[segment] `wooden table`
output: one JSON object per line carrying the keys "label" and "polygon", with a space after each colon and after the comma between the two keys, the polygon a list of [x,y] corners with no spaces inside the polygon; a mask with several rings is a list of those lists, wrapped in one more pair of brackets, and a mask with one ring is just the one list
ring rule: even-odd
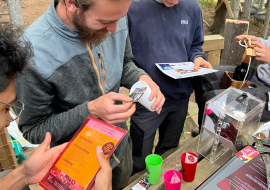
{"label": "wooden table", "polygon": [[[188,190],[192,190],[196,188],[217,170],[221,167],[214,164],[211,164],[210,162],[197,152],[197,148],[199,137],[198,135],[196,138],[188,138],[184,140],[179,144],[179,148],[173,153],[171,155],[164,159],[162,167],[161,175],[159,184],[153,185],[152,185],[149,190],[156,190],[165,189],[164,186],[164,181],[163,176],[166,171],[171,170],[177,170],[181,172],[182,168],[180,158],[181,154],[188,151],[193,152],[197,154],[199,158],[199,163],[198,163],[194,182],[188,183],[182,180],[181,189]],[[139,176],[130,183],[124,190],[129,190],[140,180],[144,177],[146,177],[146,173],[143,173],[143,174]],[[224,164],[225,163],[230,159],[230,157],[223,159]]]}

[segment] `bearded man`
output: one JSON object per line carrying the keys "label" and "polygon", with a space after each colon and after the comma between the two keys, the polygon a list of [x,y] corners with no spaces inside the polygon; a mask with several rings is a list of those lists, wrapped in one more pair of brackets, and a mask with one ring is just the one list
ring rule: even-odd
{"label": "bearded man", "polygon": [[[17,98],[25,103],[25,110],[21,115],[19,122],[19,127],[26,139],[35,144],[40,143],[44,139],[46,132],[50,132],[52,136],[51,146],[61,144],[70,140],[77,130],[81,126],[88,115],[98,118],[127,130],[125,122],[135,111],[135,106],[130,98],[122,94],[118,94],[120,86],[130,87],[139,80],[145,80],[152,90],[149,100],[157,97],[152,107],[159,114],[164,102],[164,97],[158,87],[146,73],[132,62],[133,57],[128,34],[127,20],[125,16],[132,0],[59,0],[54,0],[45,14],[35,21],[26,31],[23,37],[28,39],[32,44],[34,52],[33,64],[29,64],[25,69],[24,74],[18,76],[16,82]],[[121,189],[126,186],[132,170],[131,141],[127,135],[110,158],[110,163],[113,170],[112,183],[114,189]]]}

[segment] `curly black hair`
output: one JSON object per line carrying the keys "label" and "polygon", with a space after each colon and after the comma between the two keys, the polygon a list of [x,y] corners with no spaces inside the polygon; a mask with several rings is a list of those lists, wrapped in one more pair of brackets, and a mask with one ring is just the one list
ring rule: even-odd
{"label": "curly black hair", "polygon": [[8,87],[10,80],[16,77],[18,73],[21,73],[27,64],[30,60],[33,54],[32,47],[31,43],[25,40],[20,40],[16,42],[8,32],[9,28],[8,26],[6,29],[4,29],[0,28],[0,93],[2,92]]}

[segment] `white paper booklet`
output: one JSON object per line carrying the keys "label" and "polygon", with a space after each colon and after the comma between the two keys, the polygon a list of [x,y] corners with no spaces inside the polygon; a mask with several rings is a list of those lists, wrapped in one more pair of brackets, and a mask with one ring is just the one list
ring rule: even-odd
{"label": "white paper booklet", "polygon": [[179,63],[156,63],[156,66],[165,74],[175,79],[178,79],[191,77],[196,76],[203,75],[219,71],[214,69],[200,68],[195,70],[194,67],[194,63],[192,62],[181,62]]}

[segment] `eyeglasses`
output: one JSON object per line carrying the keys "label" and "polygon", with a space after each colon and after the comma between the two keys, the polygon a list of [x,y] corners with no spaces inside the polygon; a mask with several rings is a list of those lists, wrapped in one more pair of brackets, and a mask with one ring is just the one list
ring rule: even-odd
{"label": "eyeglasses", "polygon": [[[0,102],[0,103],[10,106],[10,109],[6,109],[6,120],[12,122],[16,120],[21,114],[24,109],[24,103],[18,100],[16,101],[12,104],[13,105],[2,102]],[[18,114],[17,114],[13,111],[15,110]]]}

